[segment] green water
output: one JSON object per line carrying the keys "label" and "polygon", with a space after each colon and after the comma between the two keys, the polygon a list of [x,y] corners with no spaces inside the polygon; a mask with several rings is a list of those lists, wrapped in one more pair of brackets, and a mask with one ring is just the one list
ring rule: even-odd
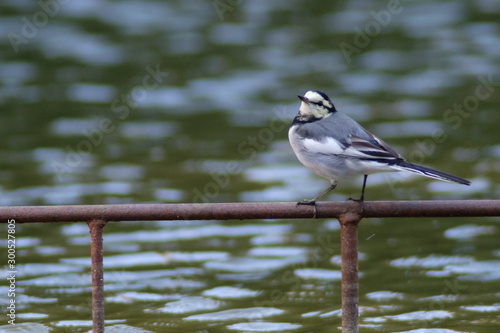
{"label": "green water", "polygon": [[[296,96],[312,89],[326,91],[336,106],[396,148],[407,159],[472,180],[470,187],[397,174],[369,176],[366,200],[496,199],[500,193],[498,129],[500,93],[500,7],[495,1],[352,1],[348,3],[264,1],[116,1],[52,2],[7,1],[0,5],[0,127],[0,205],[114,204],[127,203],[293,201],[313,197],[328,185],[298,163],[288,143],[287,130],[300,105]],[[271,332],[273,323],[285,323],[274,331],[307,332],[336,332],[341,325],[339,272],[340,236],[336,220],[314,220],[110,223],[105,227],[106,311],[107,326],[118,331],[187,332],[215,332],[252,331],[233,325],[260,322]],[[500,255],[498,218],[450,219],[365,219],[359,226],[361,332],[370,332],[456,332],[496,332],[500,326]],[[27,331],[88,332],[89,325],[75,320],[90,320],[90,269],[84,260],[90,255],[87,225],[54,223],[17,225],[18,305],[16,323]],[[185,319],[191,316],[256,307],[271,307],[264,318],[245,319],[249,311],[220,320]],[[327,199],[340,201],[359,194],[361,181],[342,183]],[[250,295],[225,295],[215,288],[224,286],[253,291]],[[188,301],[188,305],[169,305],[177,311],[162,310],[169,302]],[[7,289],[1,289],[0,302],[8,305]],[[317,249],[325,249],[327,255],[316,257]],[[7,231],[1,245],[7,252]]]}

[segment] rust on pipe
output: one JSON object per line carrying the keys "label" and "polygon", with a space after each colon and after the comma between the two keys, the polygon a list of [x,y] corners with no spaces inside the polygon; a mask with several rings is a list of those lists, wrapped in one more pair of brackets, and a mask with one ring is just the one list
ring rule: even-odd
{"label": "rust on pipe", "polygon": [[341,263],[342,279],[341,283],[342,297],[342,333],[359,333],[358,323],[359,311],[359,295],[358,272],[358,224],[362,218],[359,211],[344,214],[339,217],[339,221],[341,226]]}
{"label": "rust on pipe", "polygon": [[92,282],[92,309],[93,329],[93,333],[104,333],[104,300],[103,257],[103,229],[106,224],[106,221],[101,219],[94,219],[88,222],[91,238],[91,260]]}
{"label": "rust on pipe", "polygon": [[[207,203],[191,204],[187,203],[173,204],[147,204],[101,205],[45,206],[18,206],[0,207],[0,220],[6,223],[7,219],[16,219],[16,222],[75,222],[88,221],[96,218],[108,221],[165,220],[216,220],[243,219],[286,219],[309,218],[314,217],[314,206],[297,206],[295,202],[258,202],[256,203]],[[362,217],[437,217],[500,216],[500,200],[452,200],[448,201],[385,201],[363,202]],[[317,202],[316,207],[318,218],[337,218],[343,214],[357,209],[358,203],[348,201],[346,202]]]}

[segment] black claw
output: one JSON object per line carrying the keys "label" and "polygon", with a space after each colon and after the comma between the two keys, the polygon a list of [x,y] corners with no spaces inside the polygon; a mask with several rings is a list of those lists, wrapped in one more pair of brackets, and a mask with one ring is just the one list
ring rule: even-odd
{"label": "black claw", "polygon": [[349,201],[360,202],[364,202],[364,198],[362,197],[358,199],[357,199],[350,197],[346,200]]}
{"label": "black claw", "polygon": [[315,205],[316,201],[314,200],[303,200],[298,202],[297,201],[297,206],[302,205]]}
{"label": "black claw", "polygon": [[316,204],[316,200],[304,200],[297,202],[296,206],[302,205],[306,205],[313,206],[313,217],[311,218],[316,219],[317,217],[317,211]]}

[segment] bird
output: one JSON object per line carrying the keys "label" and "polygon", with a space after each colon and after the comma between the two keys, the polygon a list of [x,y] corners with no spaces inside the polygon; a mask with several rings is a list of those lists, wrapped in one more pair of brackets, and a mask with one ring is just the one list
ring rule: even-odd
{"label": "bird", "polygon": [[299,112],[293,120],[288,132],[290,144],[296,156],[301,163],[314,173],[330,181],[330,186],[313,199],[299,201],[297,205],[315,205],[316,201],[336,188],[338,181],[352,178],[364,175],[361,197],[357,199],[348,198],[360,202],[364,201],[366,183],[368,175],[379,172],[405,171],[444,181],[466,185],[470,185],[470,181],[459,177],[424,166],[408,162],[388,144],[364,128],[350,117],[338,111],[328,96],[320,91],[313,90],[307,91],[304,96],[297,96],[301,101]]}

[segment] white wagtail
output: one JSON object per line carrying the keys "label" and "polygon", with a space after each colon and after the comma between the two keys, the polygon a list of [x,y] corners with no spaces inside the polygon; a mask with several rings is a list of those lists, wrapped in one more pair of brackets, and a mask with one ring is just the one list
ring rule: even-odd
{"label": "white wagtail", "polygon": [[335,107],[327,95],[319,91],[309,91],[303,96],[298,96],[302,101],[297,115],[294,119],[289,131],[289,141],[298,159],[309,169],[318,175],[329,180],[332,185],[312,200],[303,200],[297,204],[314,205],[317,200],[335,188],[338,180],[364,175],[362,191],[360,199],[355,201],[363,201],[367,175],[378,172],[397,171],[407,171],[432,178],[466,185],[470,185],[470,181],[436,170],[407,162],[389,145],[365,129],[350,117],[337,111]]}

